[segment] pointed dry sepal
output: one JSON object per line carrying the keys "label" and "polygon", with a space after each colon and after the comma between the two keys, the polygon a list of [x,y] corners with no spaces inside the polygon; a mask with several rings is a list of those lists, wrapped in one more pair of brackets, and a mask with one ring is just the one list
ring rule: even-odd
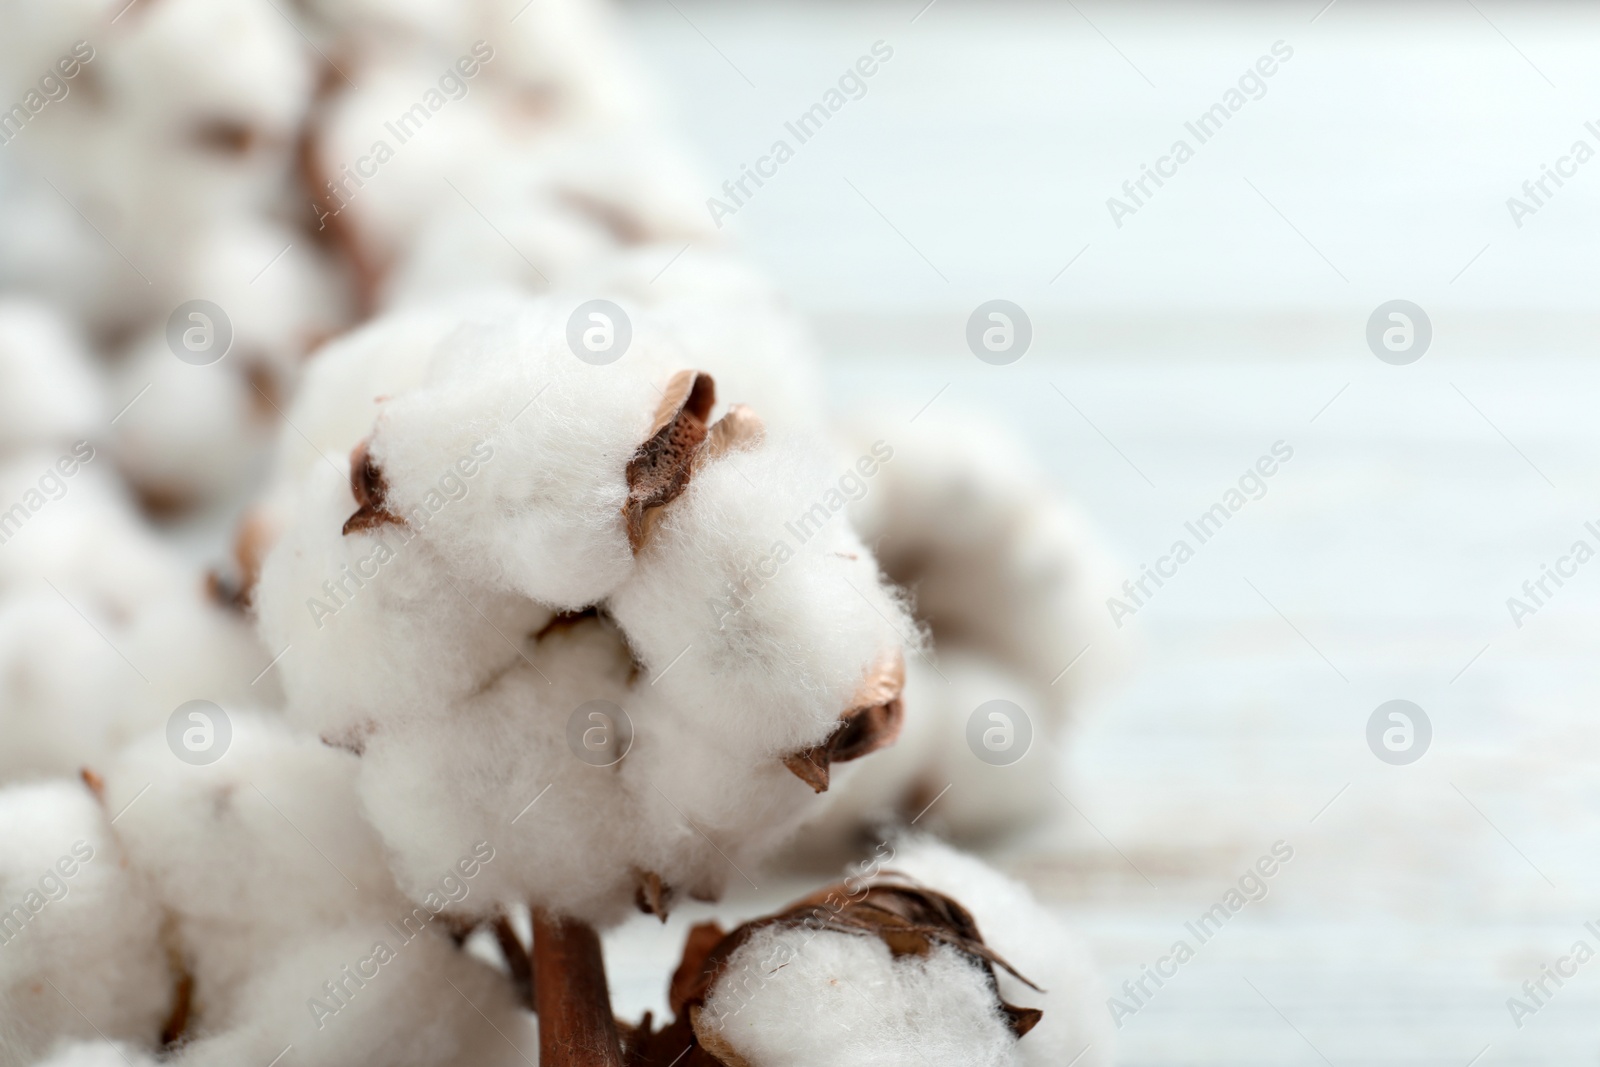
{"label": "pointed dry sepal", "polygon": [[879,660],[853,699],[851,708],[841,715],[838,726],[826,741],[784,758],[784,766],[819,793],[826,791],[829,785],[831,765],[858,759],[893,743],[900,733],[904,714],[902,695],[905,679],[904,654],[897,650]]}
{"label": "pointed dry sepal", "polygon": [[403,520],[386,510],[387,485],[382,472],[369,454],[370,440],[363,440],[350,454],[350,476],[352,493],[359,507],[346,521],[341,532],[346,535],[371,529],[384,524],[403,524]]}
{"label": "pointed dry sepal", "polygon": [[681,494],[688,485],[697,453],[707,437],[710,412],[715,403],[715,384],[710,376],[699,371],[685,370],[674,375],[664,392],[649,434],[627,465],[626,473],[629,495],[623,510],[630,545],[636,554],[643,546],[648,536],[651,514]]}

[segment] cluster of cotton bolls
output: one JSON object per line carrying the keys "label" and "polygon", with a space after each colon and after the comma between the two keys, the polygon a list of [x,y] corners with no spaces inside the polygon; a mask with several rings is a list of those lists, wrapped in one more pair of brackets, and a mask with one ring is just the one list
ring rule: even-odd
{"label": "cluster of cotton bolls", "polygon": [[[743,892],[770,863],[843,850],[948,792],[928,825],[956,837],[990,835],[1049,809],[1052,761],[1090,671],[1073,658],[1098,637],[1091,604],[1102,572],[1083,524],[1000,433],[832,428],[809,338],[778,292],[717,236],[598,0],[21,0],[0,11],[1,108],[0,189],[0,825],[0,1065],[154,1063],[792,1065],[1106,1062],[1087,954],[1027,892],[974,860],[927,841],[896,839],[894,864],[727,933],[696,926],[671,987],[671,1024],[613,1017],[599,938],[628,918]],[[1027,761],[999,767],[969,749],[971,710],[998,698],[1030,715]],[[600,353],[573,340],[597,320],[616,345]]]}

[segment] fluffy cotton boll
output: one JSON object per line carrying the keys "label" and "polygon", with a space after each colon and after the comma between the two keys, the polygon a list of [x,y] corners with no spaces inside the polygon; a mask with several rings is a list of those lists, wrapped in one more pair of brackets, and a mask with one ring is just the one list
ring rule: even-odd
{"label": "fluffy cotton boll", "polygon": [[[1103,605],[1114,585],[1107,559],[1076,510],[1048,490],[1048,480],[1006,430],[975,419],[946,420],[897,430],[890,442],[894,455],[874,480],[871,492],[854,509],[851,517],[866,542],[878,545],[885,571],[912,590],[918,616],[929,624],[940,648],[962,643],[998,658],[1054,700],[1046,726],[1053,729],[1098,676],[1116,672],[1120,646]],[[858,449],[870,432],[855,434]],[[1080,663],[1074,659],[1091,647]]]}
{"label": "fluffy cotton boll", "polygon": [[691,362],[714,373],[721,402],[748,404],[772,431],[808,432],[822,426],[825,410],[815,348],[804,325],[772,283],[725,246],[652,244],[606,258],[572,285],[574,289],[613,293],[649,308],[654,321]]}
{"label": "fluffy cotton boll", "polygon": [[718,229],[704,208],[703,183],[678,149],[649,128],[633,127],[605,129],[568,124],[549,132],[550,142],[539,162],[543,179],[578,209],[608,222],[619,246],[656,242],[719,241]]}
{"label": "fluffy cotton boll", "polygon": [[175,917],[179,945],[195,981],[196,1010],[206,1026],[219,1026],[239,1017],[241,985],[286,944],[361,917],[404,912],[375,834],[360,814],[354,791],[355,757],[293,732],[280,721],[237,708],[192,713],[183,730],[210,730],[210,745],[228,744],[222,757],[202,766],[178,758],[164,729],[129,745],[105,773],[106,807],[121,812],[116,828],[140,874]]}
{"label": "fluffy cotton boll", "polygon": [[439,350],[428,385],[383,405],[369,451],[386,484],[385,510],[403,518],[421,510],[429,517],[422,534],[458,576],[485,587],[507,589],[556,608],[579,609],[603,599],[634,566],[621,514],[628,492],[624,468],[646,437],[668,374],[659,369],[669,356],[660,340],[636,324],[632,346],[623,360],[601,367],[581,361],[567,348],[566,321],[577,300],[530,303],[523,314],[496,324],[466,327]]}
{"label": "fluffy cotton boll", "polygon": [[62,1038],[125,1040],[146,1048],[155,1044],[172,1003],[174,983],[160,938],[163,919],[160,908],[130,871],[102,808],[84,786],[75,781],[51,781],[0,790],[0,936],[0,1047],[6,1064],[29,1065]]}
{"label": "fluffy cotton boll", "polygon": [[356,446],[370,434],[382,400],[415,389],[426,380],[428,367],[438,346],[471,322],[494,319],[517,308],[515,297],[488,293],[415,310],[394,312],[373,320],[319,348],[308,361],[292,404],[288,406],[275,449],[271,484],[259,506],[259,519],[266,524],[270,541],[291,524],[294,505],[307,471],[333,464],[343,467]]}
{"label": "fluffy cotton boll", "polygon": [[701,728],[753,757],[776,758],[820,742],[831,730],[879,659],[915,640],[915,629],[895,596],[882,584],[874,559],[850,529],[839,475],[816,461],[802,441],[773,438],[750,450],[735,450],[698,468],[684,494],[663,510],[661,522],[641,553],[633,575],[610,597],[609,606],[655,686],[675,704],[700,716]]}
{"label": "fluffy cotton boll", "polygon": [[[52,302],[99,339],[136,327],[147,313],[153,287],[139,271],[152,268],[131,266],[77,211],[30,166],[8,153],[0,153],[0,279],[10,288],[35,293]],[[106,220],[108,216],[74,190],[68,193],[97,219]],[[75,166],[61,169],[65,182],[84,172]],[[118,234],[119,248],[125,244]]]}
{"label": "fluffy cotton boll", "polygon": [[[188,585],[146,605],[114,636],[119,648],[150,682],[147,686],[123,686],[112,724],[113,743],[119,745],[164,726],[169,714],[182,703],[202,697],[228,707],[280,708],[283,698],[276,672],[265,670],[279,649],[269,651],[263,646],[250,619],[209,600],[197,575],[189,580]],[[125,668],[122,677],[124,683],[133,676]]]}
{"label": "fluffy cotton boll", "polygon": [[130,618],[141,606],[183,582],[184,570],[170,551],[132,509],[104,453],[86,444],[61,452],[41,448],[15,454],[0,465],[0,591],[48,581],[82,610],[93,607],[117,620]]}
{"label": "fluffy cotton boll", "polygon": [[281,418],[249,376],[230,365],[231,355],[205,366],[181,362],[169,347],[163,328],[145,337],[116,371],[114,395],[132,402],[117,419],[112,447],[117,464],[149,508],[158,512],[176,511],[235,495],[253,480],[252,463],[263,462],[262,455]]}
{"label": "fluffy cotton boll", "polygon": [[0,781],[74,775],[84,766],[102,766],[112,749],[115,718],[127,694],[135,694],[143,687],[139,678],[95,630],[115,633],[114,624],[89,606],[89,621],[53,591],[43,588],[9,594],[0,601],[0,732],[7,740],[0,752]]}
{"label": "fluffy cotton boll", "polygon": [[875,666],[916,636],[901,606],[881,583],[870,553],[855,539],[842,515],[806,509],[835,490],[794,443],[770,441],[753,451],[736,451],[697,470],[685,494],[667,507],[633,574],[607,602],[652,682],[638,724],[638,752],[624,763],[624,777],[660,828],[643,865],[688,889],[715,892],[734,871],[745,872],[783,844],[803,817],[819,806],[812,789],[784,767],[784,758],[824,742],[835,730]]}
{"label": "fluffy cotton boll", "polygon": [[269,0],[165,0],[127,18],[115,47],[106,48],[101,72],[122,116],[151,135],[216,147],[226,152],[244,154],[258,141],[288,149],[309,102],[313,85],[315,56]]}
{"label": "fluffy cotton boll", "polygon": [[232,331],[232,344],[223,364],[257,385],[273,403],[285,407],[294,390],[300,367],[309,351],[340,330],[352,315],[347,285],[329,258],[294,229],[257,217],[220,219],[198,243],[184,282],[188,298],[206,298],[223,309]]}
{"label": "fluffy cotton boll", "polygon": [[0,299],[0,453],[37,442],[65,446],[102,434],[110,415],[106,408],[104,385],[84,343],[72,325],[47,304],[23,298]]}
{"label": "fluffy cotton boll", "polygon": [[[463,859],[486,847],[492,856],[471,884],[471,894],[450,903],[453,914],[483,917],[503,904],[531,901],[558,913],[609,926],[631,907],[636,879],[628,858],[647,829],[628,805],[615,762],[622,742],[611,707],[630,705],[628,686],[632,665],[619,635],[596,619],[569,626],[558,626],[529,647],[529,657],[445,713],[399,722],[385,722],[369,741],[361,762],[361,793],[367,813],[387,843],[399,883],[414,900],[423,901]],[[592,718],[583,709],[598,710],[602,718]]]}
{"label": "fluffy cotton boll", "polygon": [[1043,1009],[1043,1019],[1018,1044],[1020,1067],[1054,1067],[1071,1062],[1086,1067],[1102,1067],[1113,1062],[1114,1036],[1094,962],[1081,938],[1034,898],[1027,888],[971,857],[929,838],[906,837],[895,842],[896,853],[888,865],[927,886],[956,898],[972,913],[987,945],[1045,992],[1030,989],[1002,969],[995,969],[1002,996],[1010,1002]]}
{"label": "fluffy cotton boll", "polygon": [[906,955],[897,960],[879,937],[779,926],[758,930],[731,956],[726,973],[707,1000],[703,1018],[721,1021],[715,1036],[752,1067],[1009,1067],[1020,1063],[1019,1044],[1003,1018],[984,970],[952,947],[938,946],[925,956]]}
{"label": "fluffy cotton boll", "polygon": [[486,25],[494,27],[497,56],[491,77],[515,85],[518,95],[532,97],[541,107],[585,123],[613,123],[640,119],[648,110],[646,88],[636,73],[637,63],[620,45],[622,31],[610,6],[594,0],[491,0],[485,5]]}
{"label": "fluffy cotton boll", "polygon": [[464,194],[475,201],[478,187],[475,175],[494,172],[509,163],[509,146],[478,79],[463,80],[453,67],[458,55],[429,55],[380,56],[353,72],[362,88],[343,92],[330,100],[319,123],[309,161],[312,191],[326,213],[321,223],[351,237],[355,253],[379,275],[402,258],[411,245],[418,220],[429,218],[435,205]]}
{"label": "fluffy cotton boll", "polygon": [[356,507],[347,478],[323,465],[309,471],[303,494],[294,507],[294,521],[268,555],[254,596],[261,633],[273,655],[287,648],[275,670],[283,684],[290,716],[306,730],[355,749],[374,724],[396,717],[442,710],[486,684],[520,659],[516,641],[550,621],[551,612],[521,598],[471,587],[452,577],[424,534],[421,515],[410,528],[389,524],[345,535],[340,531]]}
{"label": "fluffy cotton boll", "polygon": [[523,1067],[537,1060],[538,1039],[535,1018],[513,1002],[511,987],[501,974],[457,948],[436,930],[402,926],[403,911],[383,920],[356,924],[303,941],[248,982],[242,1001],[249,1006],[247,1016],[233,1028],[201,1037],[169,1061],[182,1067],[235,1067],[246,1064],[266,1065],[292,1047],[284,1060],[311,1067],[347,1067],[354,1064],[383,1064],[387,1067]]}
{"label": "fluffy cotton boll", "polygon": [[[155,1067],[159,1060],[134,1046],[97,1039],[92,1041],[65,1043],[57,1047],[46,1059],[38,1061],[35,1067]],[[0,1056],[5,1053],[0,1047]]]}
{"label": "fluffy cotton boll", "polygon": [[[481,185],[473,191],[471,205],[455,195],[439,201],[419,230],[414,242],[385,281],[380,299],[382,307],[401,309],[448,296],[500,285],[526,291],[541,291],[568,280],[577,268],[602,258],[614,249],[614,239],[597,221],[577,215],[538,189],[508,188],[497,182],[486,190]],[[485,224],[478,211],[495,220],[493,228]]]}

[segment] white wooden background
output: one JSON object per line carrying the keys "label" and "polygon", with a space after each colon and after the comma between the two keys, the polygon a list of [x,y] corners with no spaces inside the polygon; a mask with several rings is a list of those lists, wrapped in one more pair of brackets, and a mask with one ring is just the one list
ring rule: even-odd
{"label": "white wooden background", "polygon": [[[954,0],[885,2],[745,5],[641,1],[623,9],[676,125],[701,154],[708,196],[879,38],[894,43],[895,60],[729,224],[818,324],[838,402],[906,420],[948,383],[923,420],[969,404],[1011,420],[1092,513],[1131,571],[1153,558],[1277,439],[1293,444],[1296,458],[1125,630],[1140,647],[1136,672],[1089,715],[1063,774],[1081,811],[993,852],[1088,935],[1110,986],[1134,976],[1280,837],[1297,849],[1265,901],[1242,912],[1118,1036],[1125,1065],[1574,1064],[1600,1061],[1600,963],[1591,963],[1518,1031],[1504,1002],[1600,918],[1599,672],[1600,561],[1583,570],[1519,630],[1504,601],[1600,517],[1596,488],[1595,233],[1600,214],[1600,160],[1517,230],[1503,202],[1600,116],[1600,11],[1484,1],[1417,7],[1336,2],[1237,6],[1001,5]],[[1146,210],[1114,229],[1103,202],[1279,38],[1296,56]],[[984,367],[964,350],[961,326],[976,303],[999,295],[1024,305],[1036,323],[1035,350],[1011,368]],[[1410,368],[1380,364],[1362,341],[1368,312],[1395,296],[1422,303],[1436,329],[1432,351]],[[1409,768],[1383,765],[1365,747],[1366,717],[1395,696],[1417,701],[1434,722],[1433,749]],[[682,934],[631,926],[611,948],[668,959]],[[659,989],[623,988],[626,1005],[659,1001]]]}

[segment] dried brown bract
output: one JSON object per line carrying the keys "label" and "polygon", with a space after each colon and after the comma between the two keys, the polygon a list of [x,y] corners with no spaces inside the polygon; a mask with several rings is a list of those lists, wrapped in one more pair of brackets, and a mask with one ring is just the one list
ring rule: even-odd
{"label": "dried brown bract", "polygon": [[841,717],[838,726],[825,742],[784,758],[784,766],[819,793],[826,791],[829,785],[831,765],[857,759],[894,743],[901,729],[904,715],[902,696],[905,679],[904,654],[896,650],[878,662],[856,695],[851,707]]}
{"label": "dried brown bract", "polygon": [[369,441],[363,440],[352,452],[350,459],[352,493],[359,507],[346,521],[342,530],[344,535],[369,530],[384,524],[403,524],[403,520],[385,509],[387,484],[382,473],[370,456]]}
{"label": "dried brown bract", "polygon": [[626,472],[629,496],[623,510],[630,545],[636,554],[647,539],[650,513],[677,498],[688,485],[696,455],[708,435],[708,420],[715,401],[715,386],[712,378],[702,372],[687,370],[674,375],[664,392],[649,434],[627,465]]}

